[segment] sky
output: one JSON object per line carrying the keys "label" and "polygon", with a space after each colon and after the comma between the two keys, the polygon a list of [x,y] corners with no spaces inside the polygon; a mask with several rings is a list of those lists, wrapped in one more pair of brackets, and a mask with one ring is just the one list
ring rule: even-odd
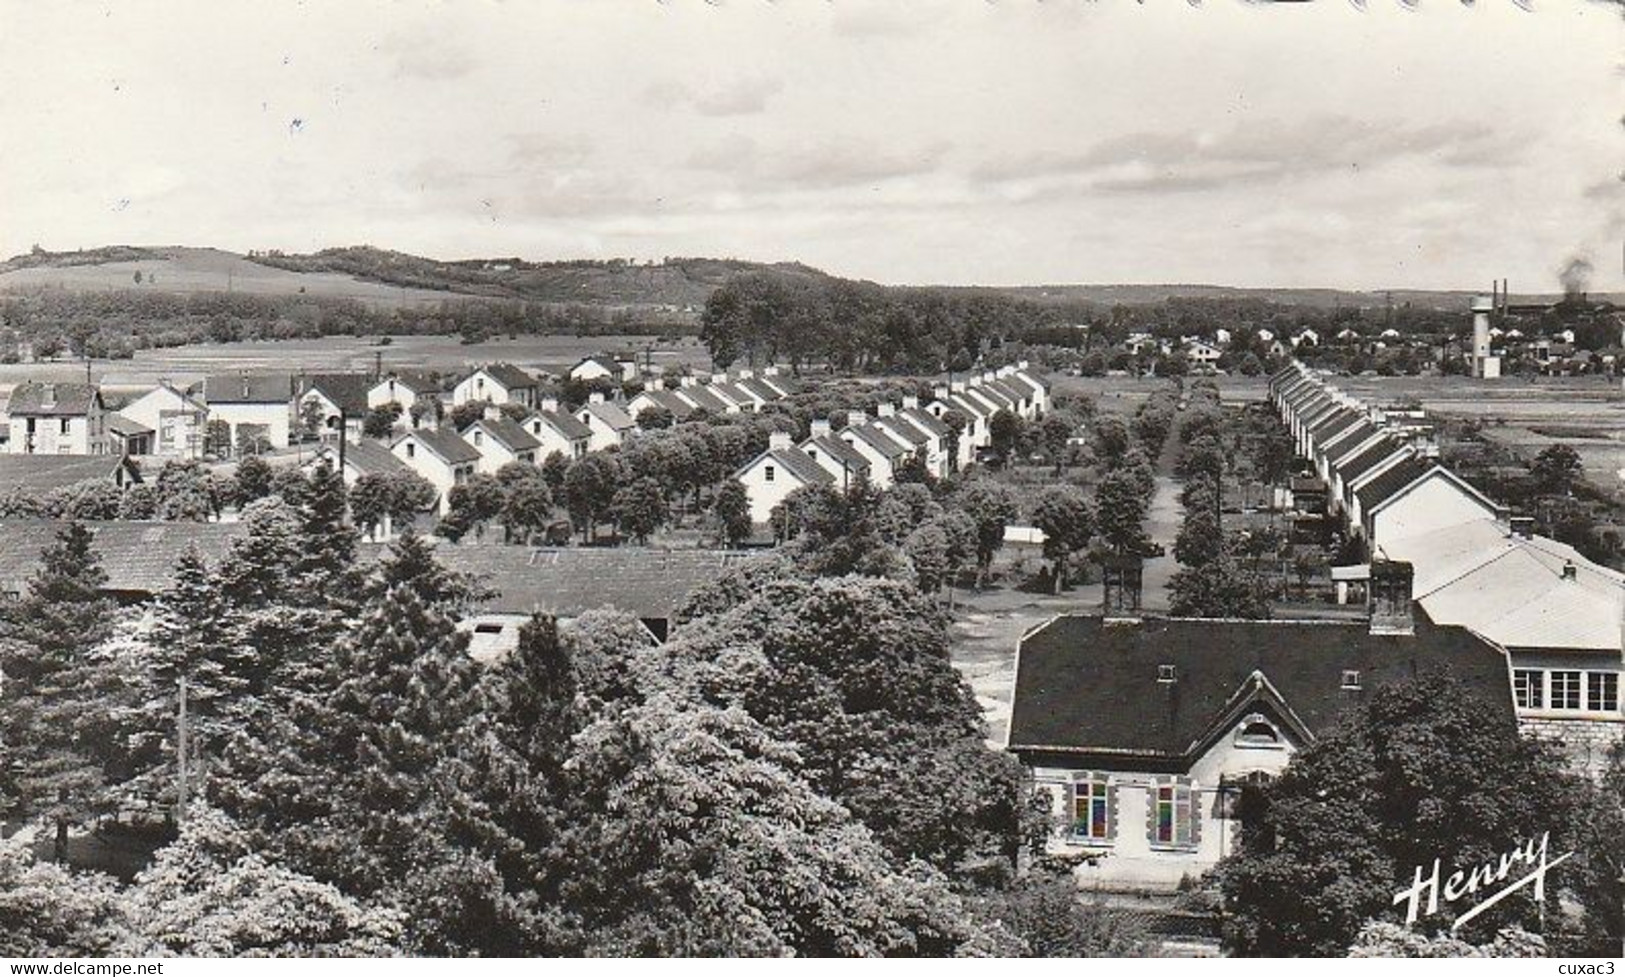
{"label": "sky", "polygon": [[304,2],[0,0],[0,253],[144,243],[303,251],[362,243],[441,258],[513,256],[534,260],[708,256],[801,261],[837,274],[895,284],[1206,283],[1252,286],[1478,288],[1506,276],[1515,291],[1551,291],[1570,258],[1588,258],[1596,291],[1625,287],[1625,6],[1600,0],[1320,0],[1310,3],[951,0],[689,0]]}

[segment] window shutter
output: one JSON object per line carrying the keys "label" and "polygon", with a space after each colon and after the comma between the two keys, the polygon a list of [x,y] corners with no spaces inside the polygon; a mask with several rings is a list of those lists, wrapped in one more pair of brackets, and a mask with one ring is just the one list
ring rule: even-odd
{"label": "window shutter", "polygon": [[1199,847],[1201,840],[1201,830],[1203,818],[1202,801],[1202,794],[1199,786],[1193,781],[1187,781],[1190,800],[1189,807],[1189,843],[1194,847]]}
{"label": "window shutter", "polygon": [[1119,815],[1118,799],[1120,787],[1115,779],[1107,778],[1107,840],[1114,843],[1117,838]]}
{"label": "window shutter", "polygon": [[1162,778],[1154,777],[1149,780],[1147,791],[1146,837],[1150,844],[1155,845],[1159,842],[1157,829],[1158,821],[1159,793],[1163,782]]}

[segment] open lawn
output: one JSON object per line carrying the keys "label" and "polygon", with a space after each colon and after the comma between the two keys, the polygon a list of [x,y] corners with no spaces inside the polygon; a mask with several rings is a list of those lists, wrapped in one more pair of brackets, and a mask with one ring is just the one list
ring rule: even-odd
{"label": "open lawn", "polygon": [[[377,345],[377,337],[339,336],[308,340],[236,342],[139,351],[132,360],[93,362],[91,375],[111,393],[128,393],[153,387],[162,377],[185,384],[212,374],[239,372],[371,372],[377,357],[385,370],[407,368],[459,372],[474,364],[505,361],[530,369],[561,373],[587,354],[602,352],[649,351],[649,363],[668,368],[683,366],[708,372],[711,359],[696,337],[528,335],[463,345],[457,336],[394,336],[389,345]],[[12,387],[24,380],[82,381],[86,372],[82,361],[0,365],[0,394],[8,395]]]}

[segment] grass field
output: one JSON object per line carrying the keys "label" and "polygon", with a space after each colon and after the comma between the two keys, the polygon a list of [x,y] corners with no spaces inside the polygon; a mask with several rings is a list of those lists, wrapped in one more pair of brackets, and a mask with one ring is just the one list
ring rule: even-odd
{"label": "grass field", "polygon": [[[649,336],[525,336],[464,346],[456,336],[397,336],[386,346],[378,346],[374,337],[330,337],[312,340],[242,342],[139,351],[133,360],[92,363],[92,377],[113,395],[149,389],[164,377],[183,385],[213,374],[240,372],[365,372],[373,370],[376,355],[385,370],[408,368],[457,372],[476,364],[504,361],[534,370],[561,372],[589,353],[649,350],[649,361],[657,366],[710,370],[709,354],[694,336],[655,340]],[[0,394],[8,396],[12,387],[24,380],[83,381],[84,363],[56,363],[0,365]]]}

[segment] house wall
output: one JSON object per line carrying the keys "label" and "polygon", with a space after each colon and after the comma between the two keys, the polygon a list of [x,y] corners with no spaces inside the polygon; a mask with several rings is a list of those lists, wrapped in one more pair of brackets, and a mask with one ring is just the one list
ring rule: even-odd
{"label": "house wall", "polygon": [[[99,455],[106,454],[108,449],[104,427],[104,416],[100,411],[86,416],[69,417],[49,416],[12,416],[9,421],[9,452],[16,454],[34,454]],[[30,420],[34,428],[32,436],[28,433]]]}
{"label": "house wall", "polygon": [[584,408],[575,416],[590,428],[591,434],[588,444],[588,451],[598,451],[619,445],[623,440],[618,432],[614,428],[590,411]]}
{"label": "house wall", "polygon": [[1372,518],[1371,545],[1388,544],[1401,539],[1495,516],[1494,510],[1464,491],[1436,470],[1423,482],[1379,510]]}
{"label": "house wall", "polygon": [[594,361],[586,361],[572,368],[570,372],[570,377],[577,380],[588,381],[608,377],[619,379],[619,375],[610,371]]}
{"label": "house wall", "polygon": [[454,486],[466,481],[477,470],[474,463],[451,466],[412,437],[400,439],[392,448],[392,452],[410,468],[434,486],[439,493],[438,510],[442,517],[450,511],[449,493]]}
{"label": "house wall", "polygon": [[211,419],[225,421],[231,428],[231,441],[234,451],[237,443],[239,426],[245,424],[259,425],[265,427],[267,436],[274,448],[289,448],[293,413],[291,403],[268,404],[234,403],[219,403],[209,405]]}
{"label": "house wall", "polygon": [[588,451],[586,442],[573,442],[566,438],[549,424],[540,420],[533,420],[525,424],[525,430],[540,442],[540,446],[535,453],[539,464],[543,462],[553,453],[559,453],[567,459],[574,460],[584,455]]}
{"label": "house wall", "polygon": [[136,399],[120,411],[125,417],[154,430],[152,452],[159,457],[196,458],[202,456],[208,416],[208,411],[189,406],[189,402],[173,390],[163,387],[159,387]]}
{"label": "house wall", "polygon": [[804,483],[771,457],[763,457],[740,473],[738,480],[744,487],[750,502],[750,511],[752,523],[760,525],[769,523],[772,510],[795,490],[802,487]]}
{"label": "house wall", "polygon": [[834,435],[852,447],[869,462],[869,482],[877,488],[886,489],[893,483],[892,466],[889,458],[882,454],[863,440],[855,436],[847,437],[838,432]]}
{"label": "house wall", "polygon": [[517,454],[476,426],[461,436],[480,452],[481,457],[475,468],[478,472],[495,475],[497,471],[507,464],[514,461],[522,461],[528,464],[535,464],[536,460],[534,449]]}
{"label": "house wall", "polygon": [[417,399],[416,393],[406,385],[392,378],[386,378],[368,390],[367,403],[369,408],[377,408],[392,402],[401,405],[403,417],[408,416]]}
{"label": "house wall", "polygon": [[1070,836],[1071,785],[1076,775],[1090,773],[1091,767],[1037,767],[1032,770],[1035,784],[1049,791],[1060,828],[1047,845],[1053,853],[1099,852],[1107,857],[1077,867],[1074,872],[1081,888],[1105,891],[1167,893],[1177,889],[1182,879],[1199,877],[1234,849],[1239,822],[1225,815],[1225,803],[1235,800],[1235,792],[1226,799],[1220,791],[1221,779],[1236,779],[1256,771],[1278,777],[1296,750],[1286,739],[1278,747],[1264,748],[1237,745],[1233,730],[1200,757],[1184,776],[1191,779],[1202,818],[1198,841],[1194,847],[1176,848],[1160,847],[1153,841],[1148,826],[1152,791],[1159,774],[1142,770],[1103,771],[1117,790],[1117,823],[1113,838],[1106,844],[1086,843]]}
{"label": "house wall", "polygon": [[529,387],[516,390],[510,390],[482,371],[478,371],[461,381],[453,389],[453,405],[459,405],[472,401],[486,401],[496,406],[512,402],[528,406],[534,406],[534,389]]}

